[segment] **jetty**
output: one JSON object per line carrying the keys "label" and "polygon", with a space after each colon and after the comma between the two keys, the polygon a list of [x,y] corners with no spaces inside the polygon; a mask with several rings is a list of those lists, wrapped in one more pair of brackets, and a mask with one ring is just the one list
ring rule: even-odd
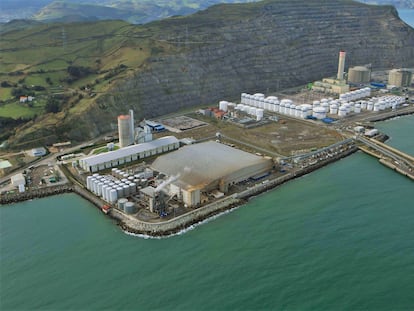
{"label": "jetty", "polygon": [[378,158],[380,163],[409,178],[414,181],[414,157],[403,152],[397,149],[387,145],[377,140],[359,136],[355,138],[359,143],[359,149],[364,152],[374,157]]}

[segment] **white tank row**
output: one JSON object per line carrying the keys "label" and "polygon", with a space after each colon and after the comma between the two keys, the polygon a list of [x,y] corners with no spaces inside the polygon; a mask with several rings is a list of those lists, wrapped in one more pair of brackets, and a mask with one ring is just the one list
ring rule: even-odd
{"label": "white tank row", "polygon": [[87,189],[103,199],[105,201],[113,204],[120,198],[127,197],[136,193],[137,191],[137,183],[125,178],[121,180],[118,180],[111,176],[95,174],[87,177]]}
{"label": "white tank row", "polygon": [[367,88],[363,88],[342,94],[341,93],[339,98],[340,100],[349,101],[347,102],[352,101],[363,98],[371,96],[371,90],[369,87],[365,87]]}
{"label": "white tank row", "polygon": [[[253,95],[246,93],[241,93],[241,103],[235,106],[235,111],[242,111],[250,115],[255,116],[257,120],[262,120],[264,111],[274,112],[299,118],[306,118],[311,115],[318,119],[322,119],[326,117],[328,113],[332,115],[337,115],[340,117],[344,117],[350,113],[359,113],[363,110],[372,111],[380,111],[389,108],[394,108],[404,102],[404,98],[399,96],[390,96],[374,97],[367,100],[352,101],[360,98],[369,97],[371,94],[371,88],[365,88],[343,94],[341,94],[339,99],[328,98],[324,98],[318,101],[313,101],[312,105],[308,104],[295,105],[291,99],[284,99],[280,100],[274,96],[265,97],[263,93],[257,93]],[[228,102],[221,101],[219,104],[224,108]]]}

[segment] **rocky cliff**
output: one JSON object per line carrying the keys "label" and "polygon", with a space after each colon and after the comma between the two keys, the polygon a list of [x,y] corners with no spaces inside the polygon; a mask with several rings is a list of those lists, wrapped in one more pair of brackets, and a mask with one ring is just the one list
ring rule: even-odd
{"label": "rocky cliff", "polygon": [[[400,20],[395,9],[390,6],[371,6],[347,0],[270,0],[261,2],[246,4],[218,5],[188,17],[176,17],[144,25],[154,44],[168,47],[147,60],[146,64],[127,78],[114,84],[110,93],[97,97],[95,103],[79,114],[65,115],[57,126],[66,130],[58,136],[79,141],[115,129],[116,114],[134,108],[137,117],[153,118],[182,108],[205,104],[213,104],[222,99],[238,99],[241,92],[253,93],[258,92],[269,93],[336,74],[339,49],[347,51],[346,67],[370,63],[375,68],[409,67],[414,65],[414,30]],[[13,137],[16,141],[22,139],[24,135],[20,137]]]}
{"label": "rocky cliff", "polygon": [[140,107],[140,111],[148,118],[175,111],[180,108],[201,104],[212,104],[221,99],[237,99],[241,92],[261,92],[266,93],[306,83],[336,73],[339,49],[347,50],[347,66],[370,63],[376,68],[388,68],[414,65],[414,31],[399,20],[395,8],[366,6],[350,1],[289,1],[267,1],[252,5],[220,5],[186,18],[169,19],[159,24],[168,31],[157,38],[185,48],[178,54],[153,58],[148,69],[116,86],[117,94],[113,99],[117,103],[129,103]]}

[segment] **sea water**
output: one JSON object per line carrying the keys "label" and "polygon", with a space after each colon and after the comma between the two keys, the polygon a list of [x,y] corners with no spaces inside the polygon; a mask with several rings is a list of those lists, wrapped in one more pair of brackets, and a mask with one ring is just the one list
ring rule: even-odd
{"label": "sea water", "polygon": [[[246,205],[182,235],[163,239],[144,239],[125,234],[108,218],[88,202],[72,193],[0,207],[0,310],[154,310],[250,310],[255,309],[320,310],[414,310],[414,193],[413,182],[378,163],[376,159],[359,152],[351,156],[250,200]],[[400,147],[408,146],[405,151],[414,154],[412,140],[399,139],[414,130],[414,116],[378,123],[380,128],[391,133],[391,141]]]}

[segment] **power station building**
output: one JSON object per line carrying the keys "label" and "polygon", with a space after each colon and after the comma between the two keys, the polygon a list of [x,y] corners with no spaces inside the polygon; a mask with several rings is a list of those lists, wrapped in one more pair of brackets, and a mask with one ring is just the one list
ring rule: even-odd
{"label": "power station building", "polygon": [[118,166],[131,162],[166,152],[178,149],[180,145],[178,139],[173,136],[167,136],[148,142],[130,146],[120,149],[83,158],[78,161],[81,168],[92,173]]}
{"label": "power station building", "polygon": [[339,55],[338,66],[338,70],[336,79],[334,78],[325,78],[321,81],[315,81],[312,86],[312,90],[329,94],[341,94],[345,93],[349,91],[349,86],[344,79],[344,74],[346,51],[340,51]]}
{"label": "power station building", "polygon": [[203,194],[210,191],[218,190],[223,193],[228,193],[229,186],[253,177],[261,176],[271,171],[273,167],[273,162],[271,158],[266,158],[248,153],[213,141],[185,146],[174,152],[159,157],[153,162],[152,167],[155,170],[166,175],[173,177],[174,181],[169,184],[169,195],[176,195],[180,199],[188,206],[196,206],[201,203]]}
{"label": "power station building", "polygon": [[364,66],[356,66],[348,69],[348,83],[359,84],[369,83],[370,82],[371,74],[371,70],[368,68]]}
{"label": "power station building", "polygon": [[404,69],[394,69],[389,71],[388,83],[389,85],[393,85],[397,87],[406,87],[411,85],[412,77],[412,73],[410,70]]}

